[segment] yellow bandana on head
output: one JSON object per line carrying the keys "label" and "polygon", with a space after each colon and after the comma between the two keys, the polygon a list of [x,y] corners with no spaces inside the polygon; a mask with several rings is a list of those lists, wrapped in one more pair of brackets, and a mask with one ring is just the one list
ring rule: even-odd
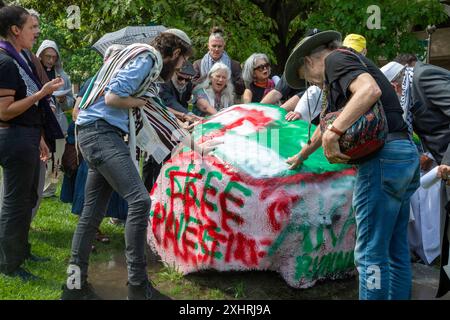
{"label": "yellow bandana on head", "polygon": [[351,48],[360,53],[366,48],[366,40],[362,35],[354,34],[350,34],[345,37],[345,38],[343,42],[343,46]]}

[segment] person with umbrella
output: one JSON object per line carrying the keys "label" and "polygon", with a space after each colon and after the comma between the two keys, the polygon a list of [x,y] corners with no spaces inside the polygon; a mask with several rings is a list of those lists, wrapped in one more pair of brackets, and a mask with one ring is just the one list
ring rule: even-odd
{"label": "person with umbrella", "polygon": [[[158,93],[157,85],[161,78],[166,81],[172,77],[176,69],[180,68],[192,54],[191,40],[183,31],[176,29],[169,29],[156,37],[149,45],[141,43],[133,44],[120,51],[104,64],[90,85],[81,103],[80,110],[76,121],[79,144],[83,157],[89,165],[84,206],[72,243],[72,254],[69,262],[67,283],[63,285],[62,300],[100,299],[87,281],[88,260],[95,234],[105,212],[113,190],[128,202],[128,215],[125,231],[126,253],[128,269],[128,300],[141,300],[167,298],[153,287],[149,281],[146,268],[145,248],[147,227],[151,201],[134,161],[134,146],[142,141],[138,138],[139,132],[146,123],[139,116],[146,102],[145,97],[156,97]],[[129,147],[124,140],[124,135],[129,135]]]}

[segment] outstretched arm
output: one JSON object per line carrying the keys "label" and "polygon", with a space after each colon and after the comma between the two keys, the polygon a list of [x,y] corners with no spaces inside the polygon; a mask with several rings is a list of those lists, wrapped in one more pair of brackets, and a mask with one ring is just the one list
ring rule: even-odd
{"label": "outstretched arm", "polygon": [[247,89],[245,89],[242,99],[243,101],[241,102],[246,103],[251,103],[252,99],[252,94],[251,90]]}
{"label": "outstretched arm", "polygon": [[315,131],[312,137],[311,138],[311,143],[306,145],[301,149],[299,153],[298,153],[292,157],[288,158],[287,163],[291,165],[289,168],[291,170],[295,169],[303,164],[303,162],[307,160],[309,156],[313,153],[321,146],[322,142],[322,135],[320,127],[318,126]]}
{"label": "outstretched arm", "polygon": [[196,105],[199,110],[209,115],[212,115],[217,113],[217,110],[212,106],[209,103],[206,99],[202,98],[198,98]]}
{"label": "outstretched arm", "polygon": [[278,104],[280,100],[282,97],[282,93],[275,89],[272,89],[261,101],[261,103],[266,104]]}

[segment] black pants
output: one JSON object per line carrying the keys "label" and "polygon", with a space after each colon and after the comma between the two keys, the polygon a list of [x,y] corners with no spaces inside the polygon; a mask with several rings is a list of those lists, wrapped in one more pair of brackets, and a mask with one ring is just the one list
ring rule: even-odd
{"label": "black pants", "polygon": [[143,169],[143,173],[142,178],[144,182],[144,184],[148,192],[150,192],[159,175],[161,169],[163,164],[169,159],[170,159],[170,155],[168,155],[161,164],[155,161],[153,157],[151,156],[150,155],[149,159],[144,162]]}
{"label": "black pants", "polygon": [[32,210],[37,202],[38,194],[39,170],[39,155],[40,129],[32,127],[12,126],[8,128],[0,128],[0,165],[3,169],[3,174],[4,194],[2,203],[0,205],[0,272],[5,273],[9,273],[15,271],[24,261],[30,255],[30,246],[28,240],[28,236],[31,222]]}
{"label": "black pants", "polygon": [[72,255],[69,263],[79,267],[81,284],[87,281],[89,258],[96,231],[106,213],[113,190],[117,192],[128,204],[128,214],[125,229],[125,247],[129,284],[138,285],[148,281],[145,252],[147,230],[151,201],[148,193],[131,158],[130,151],[123,139],[123,135],[119,129],[102,120],[97,120],[96,122],[83,126],[78,127],[78,140],[82,154],[89,167],[86,183],[84,207],[72,240]]}

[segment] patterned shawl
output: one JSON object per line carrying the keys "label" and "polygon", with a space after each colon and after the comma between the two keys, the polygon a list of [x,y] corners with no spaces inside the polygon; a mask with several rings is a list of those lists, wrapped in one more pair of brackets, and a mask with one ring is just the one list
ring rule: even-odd
{"label": "patterned shawl", "polygon": [[404,112],[404,118],[408,128],[409,133],[412,137],[413,133],[413,124],[412,126],[413,119],[412,114],[410,110],[412,106],[413,102],[412,95],[412,88],[413,78],[414,72],[412,67],[405,67],[405,74],[402,83],[402,95],[400,100],[402,108]]}
{"label": "patterned shawl", "polygon": [[[162,68],[162,58],[159,52],[148,44],[138,44],[132,44],[111,57],[104,65],[90,83],[87,91],[83,97],[80,108],[85,109],[91,105],[103,94],[106,87],[112,78],[132,60],[142,54],[148,54],[154,60],[154,65],[150,73],[142,83],[134,97],[142,97],[146,99],[146,104],[142,107],[129,109],[129,146],[131,154],[136,154],[136,148],[150,156],[151,155],[160,164],[172,150],[187,134],[178,124],[174,116],[170,114],[158,96],[159,94],[158,80],[160,72]],[[138,169],[138,162],[133,157],[136,166]]]}
{"label": "patterned shawl", "polygon": [[137,43],[129,46],[119,52],[108,59],[92,80],[80,104],[80,109],[86,109],[96,101],[99,97],[103,95],[106,87],[114,76],[132,60],[142,54],[148,54],[154,62],[154,65],[150,73],[143,82],[134,96],[137,97],[141,97],[148,92],[158,93],[158,89],[155,83],[162,68],[162,58],[159,52],[151,46],[145,44]]}

